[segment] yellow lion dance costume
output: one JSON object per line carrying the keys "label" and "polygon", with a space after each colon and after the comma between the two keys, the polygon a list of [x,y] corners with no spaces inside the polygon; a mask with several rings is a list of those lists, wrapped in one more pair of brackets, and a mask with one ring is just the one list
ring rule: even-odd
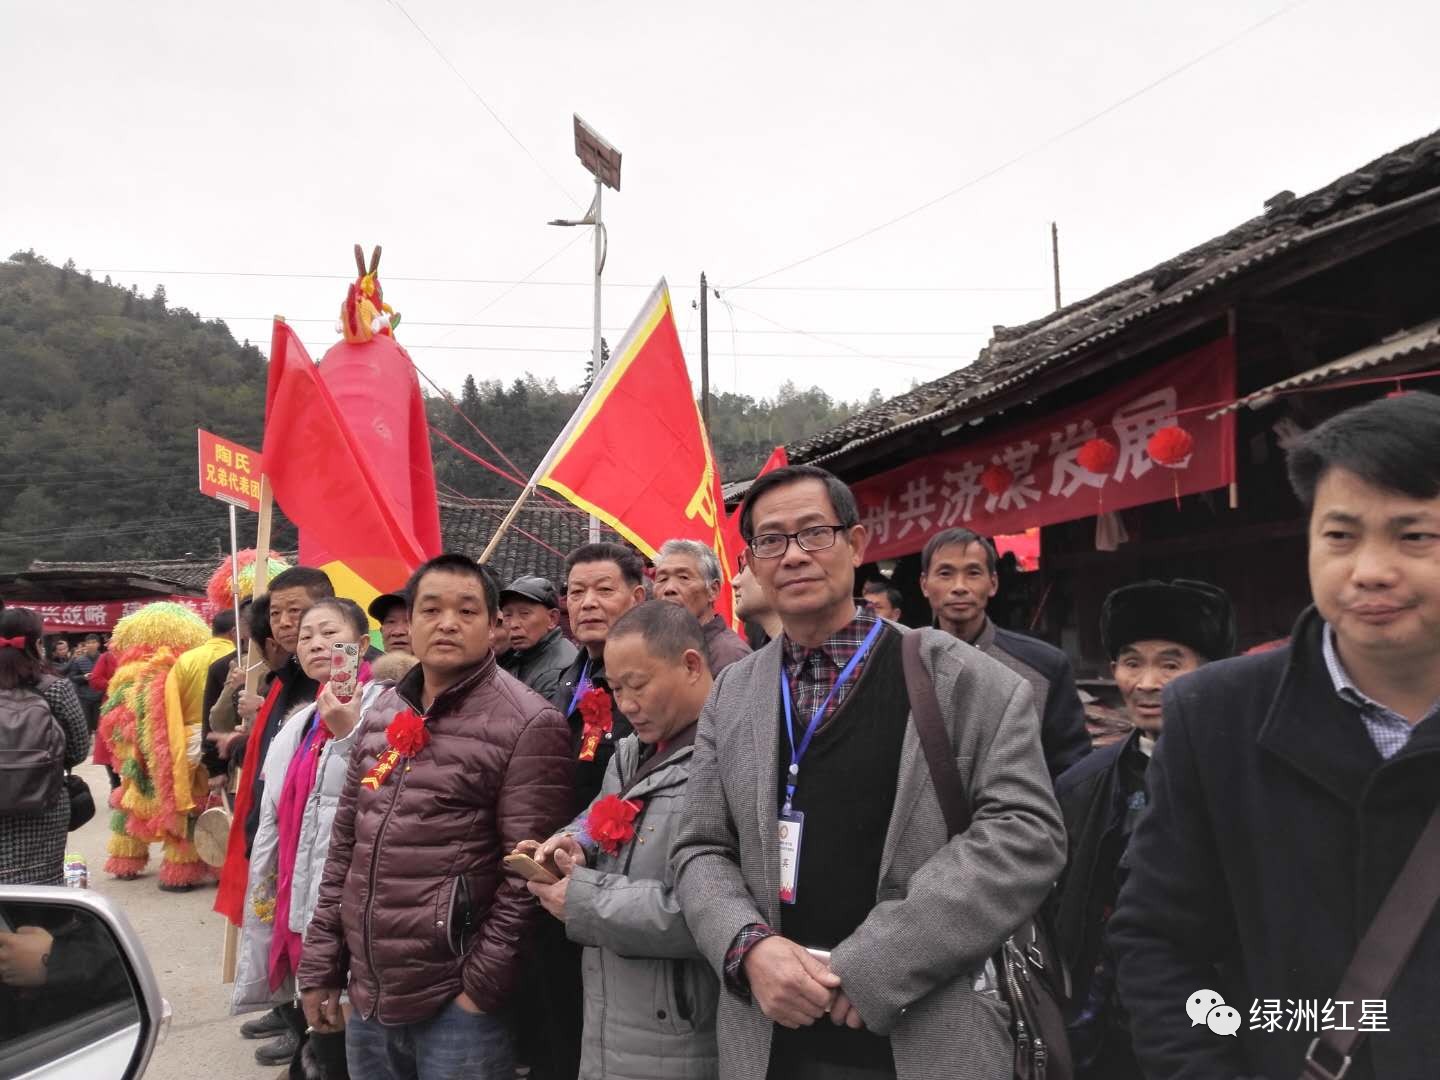
{"label": "yellow lion dance costume", "polygon": [[182,605],[157,601],[118,621],[109,645],[117,654],[119,665],[110,683],[99,726],[99,736],[107,741],[122,785],[111,793],[111,831],[105,872],[121,879],[136,879],[148,863],[150,843],[163,843],[164,855],[159,877],[162,886],[188,887],[206,880],[211,871],[199,858],[190,839],[190,816],[206,789],[194,790],[187,758],[187,735],[182,718],[170,716],[166,706],[166,679],[179,654],[206,641],[211,633],[203,620]]}

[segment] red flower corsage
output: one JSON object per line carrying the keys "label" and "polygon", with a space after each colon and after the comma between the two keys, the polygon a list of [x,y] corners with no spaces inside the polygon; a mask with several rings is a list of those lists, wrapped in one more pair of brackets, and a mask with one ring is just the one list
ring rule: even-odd
{"label": "red flower corsage", "polygon": [[430,740],[430,733],[423,718],[408,709],[395,716],[387,727],[386,736],[389,748],[382,753],[374,766],[361,781],[361,786],[373,790],[379,789],[402,758],[412,758],[427,746]]}
{"label": "red flower corsage", "polygon": [[430,733],[424,719],[410,710],[405,710],[396,715],[386,729],[387,743],[402,756],[413,757],[426,747],[430,740]]}
{"label": "red flower corsage", "polygon": [[578,761],[594,761],[601,739],[613,729],[613,709],[610,696],[603,688],[592,686],[579,698],[578,707],[583,723]]}
{"label": "red flower corsage", "polygon": [[597,800],[588,813],[587,828],[590,836],[606,854],[614,855],[636,835],[635,821],[642,808],[642,803],[637,800],[623,800],[613,793]]}

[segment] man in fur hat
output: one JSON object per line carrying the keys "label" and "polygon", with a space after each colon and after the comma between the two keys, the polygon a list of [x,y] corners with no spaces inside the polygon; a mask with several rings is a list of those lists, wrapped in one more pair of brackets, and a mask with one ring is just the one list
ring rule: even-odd
{"label": "man in fur hat", "polygon": [[1115,965],[1105,940],[1106,924],[1128,870],[1127,848],[1132,829],[1147,803],[1145,777],[1151,754],[1162,727],[1161,692],[1171,680],[1233,654],[1237,632],[1231,602],[1224,591],[1203,582],[1178,580],[1172,582],[1146,581],[1116,589],[1105,599],[1101,616],[1102,641],[1112,661],[1112,671],[1134,729],[1126,739],[1093,751],[1060,776],[1055,786],[1068,834],[1069,861],[1055,900],[1056,935],[1074,981],[1068,1021],[1078,1078],[1117,1080],[1142,1077],[1130,1044],[1128,1019],[1115,991]]}

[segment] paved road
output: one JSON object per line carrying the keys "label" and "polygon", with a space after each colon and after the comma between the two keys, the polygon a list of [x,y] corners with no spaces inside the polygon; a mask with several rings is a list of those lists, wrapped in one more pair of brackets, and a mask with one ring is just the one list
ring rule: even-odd
{"label": "paved road", "polygon": [[109,790],[104,768],[86,764],[75,771],[89,783],[99,809],[93,821],[71,836],[69,850],[82,852],[89,866],[91,888],[119,904],[141,937],[163,993],[173,1007],[173,1021],[168,1038],[157,1050],[144,1080],[271,1080],[284,1070],[257,1065],[252,1054],[259,1043],[242,1040],[237,1033],[241,1020],[229,1014],[230,987],[220,985],[220,965],[224,920],[211,910],[215,892],[213,885],[185,894],[161,893],[156,886],[161,847],[153,845],[148,871],[135,881],[117,881],[103,872],[110,819],[104,802]]}

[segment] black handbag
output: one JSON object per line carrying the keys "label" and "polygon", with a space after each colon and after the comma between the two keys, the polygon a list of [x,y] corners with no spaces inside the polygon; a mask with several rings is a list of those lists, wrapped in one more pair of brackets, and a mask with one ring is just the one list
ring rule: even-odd
{"label": "black handbag", "polygon": [[68,831],[72,832],[80,828],[93,819],[96,813],[96,806],[88,784],[81,778],[67,770],[64,779],[64,786],[69,798],[69,816]]}
{"label": "black handbag", "polygon": [[[1015,1047],[1014,1080],[1072,1080],[1074,1072],[1061,1003],[1068,995],[1068,976],[1040,913],[1026,920],[992,958],[999,982],[998,994],[1011,1010],[1011,1032]],[[950,837],[963,833],[970,824],[970,807],[931,677],[926,673],[921,659],[922,635],[913,631],[902,638],[902,655],[908,696],[915,725]]]}

